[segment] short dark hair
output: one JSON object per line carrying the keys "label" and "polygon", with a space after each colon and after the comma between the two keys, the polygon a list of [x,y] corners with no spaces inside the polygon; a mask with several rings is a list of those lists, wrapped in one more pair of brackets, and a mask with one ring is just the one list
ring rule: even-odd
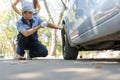
{"label": "short dark hair", "polygon": [[[30,11],[26,11],[22,12],[25,13],[30,12]],[[33,12],[31,12],[31,13],[32,13]]]}
{"label": "short dark hair", "polygon": [[25,13],[27,13],[27,11],[22,12]]}

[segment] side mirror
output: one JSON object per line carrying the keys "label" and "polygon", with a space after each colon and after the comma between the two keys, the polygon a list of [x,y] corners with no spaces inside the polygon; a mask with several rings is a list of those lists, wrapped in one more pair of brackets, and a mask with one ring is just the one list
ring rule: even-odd
{"label": "side mirror", "polygon": [[67,8],[65,0],[61,0],[62,3],[66,11],[67,9],[68,11],[68,6]]}

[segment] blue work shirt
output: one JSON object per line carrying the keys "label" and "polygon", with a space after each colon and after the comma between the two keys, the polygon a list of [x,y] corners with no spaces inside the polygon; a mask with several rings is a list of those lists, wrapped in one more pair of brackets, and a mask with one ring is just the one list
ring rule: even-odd
{"label": "blue work shirt", "polygon": [[33,28],[37,26],[43,22],[43,20],[42,20],[36,16],[33,16],[31,20],[30,21],[32,25],[32,27],[29,26],[23,17],[17,21],[17,26],[18,32],[22,32],[31,28]]}
{"label": "blue work shirt", "polygon": [[[36,16],[33,16],[31,20],[30,19],[31,26],[29,26],[23,17],[17,21],[17,29],[19,33],[21,33],[26,30],[28,30],[37,26],[43,22],[43,20],[42,20]],[[37,31],[33,34],[32,35],[34,39],[37,39],[38,37]]]}

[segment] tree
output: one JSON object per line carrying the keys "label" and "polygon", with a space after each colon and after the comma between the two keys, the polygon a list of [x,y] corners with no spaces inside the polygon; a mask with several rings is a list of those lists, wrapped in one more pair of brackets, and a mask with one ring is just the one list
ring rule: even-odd
{"label": "tree", "polygon": [[[56,53],[56,30],[52,30],[52,37],[51,46],[52,44],[50,51],[50,55],[55,55]],[[54,22],[54,21],[48,7],[47,2],[48,1],[44,0],[45,7],[48,13],[49,17],[52,22],[53,24]]]}
{"label": "tree", "polygon": [[[51,49],[50,54],[50,55],[55,56],[56,54],[56,47],[57,43],[56,45],[57,33],[56,35],[57,31],[58,30],[52,30],[52,37],[51,46],[52,44],[50,51]],[[54,20],[51,14],[51,11],[50,10],[54,11],[55,14],[55,12],[54,8],[52,9],[48,7],[48,4],[46,0],[44,0],[44,4],[50,19],[52,22],[53,23],[55,24],[56,21]],[[62,6],[61,10],[59,14],[58,13],[59,17],[58,18],[57,25],[60,25],[62,18],[64,14],[65,8]],[[58,7],[61,7],[60,4],[61,3],[56,3],[60,6]]]}
{"label": "tree", "polygon": [[[16,36],[17,33],[15,25],[16,21],[16,16],[12,9],[5,9],[0,12],[1,16],[0,14],[1,17],[0,20],[1,34],[0,33],[1,37],[0,35],[0,41],[2,42],[1,45],[3,46],[0,46],[1,49],[2,47],[2,52],[7,53],[11,53],[8,55],[13,55],[15,52],[15,46],[12,39]],[[11,5],[11,2],[9,0],[5,1]]]}

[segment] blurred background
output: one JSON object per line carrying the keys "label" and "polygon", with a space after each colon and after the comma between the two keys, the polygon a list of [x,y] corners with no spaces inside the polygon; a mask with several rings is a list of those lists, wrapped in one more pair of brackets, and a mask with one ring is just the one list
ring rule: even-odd
{"label": "blurred background", "polygon": [[[16,40],[17,33],[18,33],[16,28],[16,24],[17,20],[22,16],[17,15],[13,10],[11,7],[11,2],[12,4],[13,0],[0,0],[0,6],[1,4],[0,11],[0,55],[1,57],[5,56],[10,57],[14,55],[15,54]],[[46,21],[49,21],[57,25],[59,25],[63,14],[64,8],[60,0],[39,0],[41,7],[40,13],[37,15],[41,18]],[[39,33],[39,40],[44,44],[45,44],[49,51],[49,55],[56,56],[62,55],[61,54],[61,35],[60,30],[55,30],[47,28],[43,28],[45,29],[40,29],[38,33]],[[20,4],[16,6],[19,7],[17,8],[21,9],[21,5]]]}

